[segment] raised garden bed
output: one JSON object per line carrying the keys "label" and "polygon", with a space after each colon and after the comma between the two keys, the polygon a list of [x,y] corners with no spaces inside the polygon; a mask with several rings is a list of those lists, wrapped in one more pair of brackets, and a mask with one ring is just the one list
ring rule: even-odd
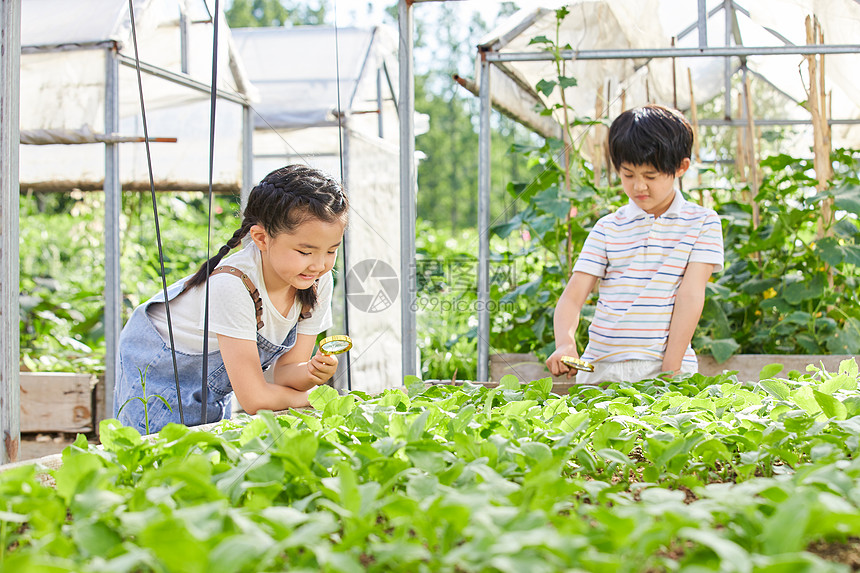
{"label": "raised garden bed", "polygon": [[[761,369],[771,364],[783,364],[781,375],[787,375],[792,369],[804,374],[808,365],[823,365],[827,371],[836,372],[842,360],[853,359],[853,355],[776,355],[738,354],[731,357],[723,363],[719,363],[710,355],[699,356],[699,373],[708,376],[715,376],[727,371],[737,371],[738,380],[758,380]],[[551,376],[544,363],[532,354],[520,354],[509,353],[490,355],[490,380],[497,383],[503,376],[511,374],[523,383]],[[554,385],[559,385],[560,390],[563,385],[570,386],[571,382],[565,375],[560,377],[552,377]]]}
{"label": "raised garden bed", "polygon": [[730,376],[573,387],[569,395],[553,395],[548,379],[521,386],[511,375],[494,388],[471,384],[433,386],[408,378],[406,391],[388,390],[373,398],[356,392],[342,397],[325,385],[311,395],[315,410],[240,417],[205,429],[171,425],[144,440],[134,430],[103,422],[101,448],[81,442],[67,449],[50,472],[39,472],[33,463],[0,470],[0,544],[0,565],[4,570],[263,571],[592,571],[850,571],[860,543],[860,441],[860,397],[857,364],[849,361],[838,374],[816,373],[797,380],[767,378],[759,383],[743,383]]}

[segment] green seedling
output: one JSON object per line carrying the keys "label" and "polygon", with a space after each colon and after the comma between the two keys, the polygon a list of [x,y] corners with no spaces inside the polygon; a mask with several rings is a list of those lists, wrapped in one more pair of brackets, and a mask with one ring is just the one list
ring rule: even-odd
{"label": "green seedling", "polygon": [[146,373],[148,369],[148,365],[142,372],[138,367],[139,374],[140,373],[143,396],[141,397],[138,396],[127,399],[117,412],[117,418],[128,403],[134,400],[138,400],[142,402],[144,407],[145,429],[146,434],[150,433],[149,429],[148,408],[148,402],[150,398],[157,398],[161,400],[168,409],[172,412],[172,409],[170,405],[163,396],[156,394],[149,396],[146,393]]}

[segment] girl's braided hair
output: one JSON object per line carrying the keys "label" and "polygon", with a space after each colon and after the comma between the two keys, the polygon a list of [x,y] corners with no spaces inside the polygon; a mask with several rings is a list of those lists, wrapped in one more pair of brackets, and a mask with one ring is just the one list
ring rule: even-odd
{"label": "girl's braided hair", "polygon": [[[271,172],[251,191],[244,212],[241,226],[218,252],[204,264],[185,284],[184,290],[204,284],[208,276],[228,253],[239,245],[253,225],[259,225],[272,237],[285,232],[293,232],[304,222],[314,219],[330,223],[338,221],[347,224],[348,199],[342,185],[319,170],[302,165],[290,165]],[[304,308],[312,308],[317,301],[316,284],[309,288],[297,291],[297,298]]]}

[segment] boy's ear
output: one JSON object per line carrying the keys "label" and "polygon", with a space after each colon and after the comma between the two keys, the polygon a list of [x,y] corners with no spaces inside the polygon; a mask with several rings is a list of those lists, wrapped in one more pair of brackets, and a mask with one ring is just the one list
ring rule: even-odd
{"label": "boy's ear", "polygon": [[676,170],[675,177],[677,178],[681,177],[689,168],[691,165],[691,158],[684,158],[681,162],[680,167]]}
{"label": "boy's ear", "polygon": [[265,230],[262,226],[254,224],[256,225],[252,225],[249,231],[249,235],[251,239],[261,251],[266,251],[269,237]]}

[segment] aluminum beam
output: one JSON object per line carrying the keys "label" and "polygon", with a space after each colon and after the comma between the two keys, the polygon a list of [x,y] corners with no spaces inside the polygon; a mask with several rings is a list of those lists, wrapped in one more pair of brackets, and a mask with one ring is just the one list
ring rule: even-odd
{"label": "aluminum beam", "polygon": [[[173,72],[144,62],[140,62],[140,71],[204,93],[209,94],[211,90],[209,85],[191,78],[185,75]],[[247,99],[240,94],[228,92],[219,89],[215,91],[219,98],[243,105],[247,104]],[[135,59],[121,54],[117,54],[117,58],[120,64],[135,69],[137,65]]]}
{"label": "aluminum beam", "polygon": [[21,0],[0,0],[0,127],[0,225],[0,438],[2,442],[0,449],[0,464],[17,461],[20,442],[20,397],[19,374],[20,352],[19,299],[19,190],[18,179],[20,50]]}
{"label": "aluminum beam", "polygon": [[477,301],[478,325],[478,357],[477,382],[487,382],[489,378],[490,321],[489,312],[489,248],[491,161],[491,132],[490,123],[492,104],[490,97],[490,63],[482,58],[480,72],[480,107],[479,130],[478,171],[478,254]]}
{"label": "aluminum beam", "polygon": [[[105,337],[105,389],[104,394],[106,411],[112,412],[119,336],[122,325],[121,311],[122,305],[120,262],[120,217],[122,200],[119,165],[119,143],[105,143],[105,181],[104,185],[105,201],[105,311],[104,315]],[[105,133],[114,134],[119,131],[120,116],[119,107],[119,63],[116,48],[106,50],[105,93]]]}
{"label": "aluminum beam", "polygon": [[[690,57],[743,57],[755,55],[800,55],[860,53],[860,44],[846,44],[844,45],[807,45],[747,47],[675,48],[612,50],[564,50],[560,52],[560,57],[565,60],[603,60],[620,59]],[[506,53],[488,52],[485,57],[491,62],[526,61],[554,61],[554,55],[546,52],[514,52]]]}
{"label": "aluminum beam", "polygon": [[398,0],[399,47],[399,69],[400,96],[398,102],[398,113],[400,121],[400,201],[401,262],[400,266],[401,282],[401,296],[402,372],[403,376],[419,374],[417,366],[417,294],[415,252],[415,237],[417,180],[415,162],[414,105],[414,26],[411,0]]}

